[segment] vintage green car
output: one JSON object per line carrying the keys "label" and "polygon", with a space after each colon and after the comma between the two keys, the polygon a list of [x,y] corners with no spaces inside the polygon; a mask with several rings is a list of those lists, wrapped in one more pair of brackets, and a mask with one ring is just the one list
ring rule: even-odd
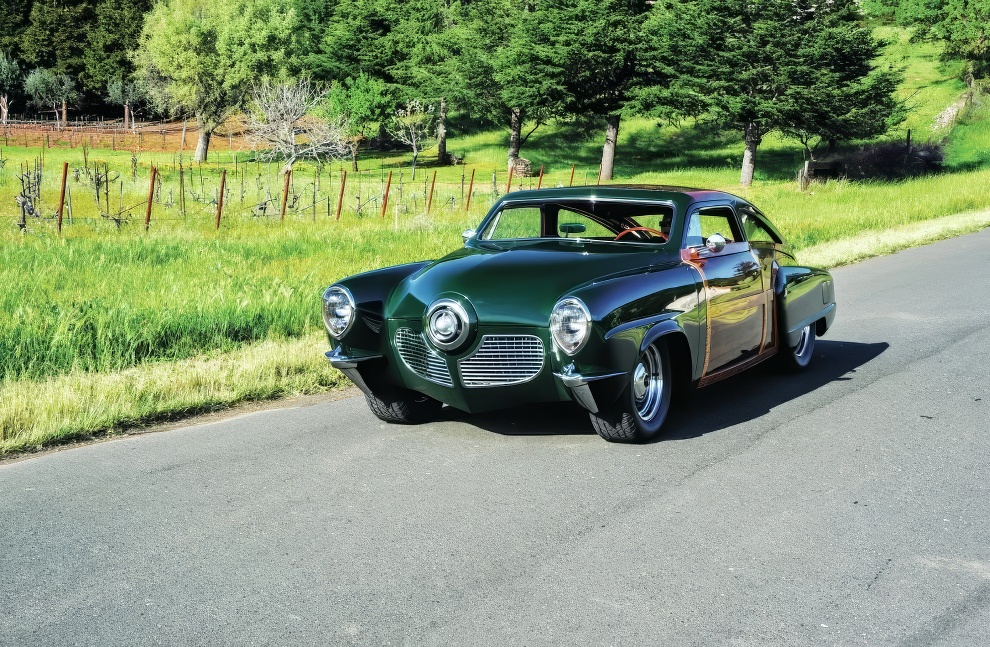
{"label": "vintage green car", "polygon": [[344,278],[323,292],[323,315],[331,347],[326,357],[362,390],[373,413],[382,420],[403,423],[429,421],[445,404],[471,413],[532,403],[573,401],[587,409],[596,432],[609,441],[642,441],[657,437],[667,416],[673,393],[685,386],[705,386],[773,357],[791,369],[804,369],[812,358],[815,336],[825,334],[835,315],[833,280],[828,271],[799,266],[776,228],[749,202],[726,192],[675,187],[610,185],[513,192],[499,199],[476,229],[464,233],[464,247],[440,259],[391,267]]}

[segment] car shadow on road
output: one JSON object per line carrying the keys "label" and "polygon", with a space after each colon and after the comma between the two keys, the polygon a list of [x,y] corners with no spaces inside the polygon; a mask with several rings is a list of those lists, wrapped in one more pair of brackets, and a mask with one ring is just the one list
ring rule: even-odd
{"label": "car shadow on road", "polygon": [[[687,439],[736,425],[762,416],[775,407],[812,392],[832,382],[852,380],[855,372],[887,350],[890,344],[817,340],[813,362],[807,370],[799,373],[782,373],[772,360],[750,370],[706,388],[676,397],[663,432],[656,442]],[[448,407],[444,408],[444,419],[455,420],[503,435],[581,435],[594,433],[585,411],[575,403],[553,403],[521,407],[477,414],[470,414]]]}

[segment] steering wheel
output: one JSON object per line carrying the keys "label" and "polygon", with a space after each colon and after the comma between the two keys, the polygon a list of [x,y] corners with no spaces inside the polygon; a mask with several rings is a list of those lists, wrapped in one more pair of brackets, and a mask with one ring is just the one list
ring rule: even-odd
{"label": "steering wheel", "polygon": [[663,232],[647,227],[632,227],[624,230],[615,236],[614,241],[618,240],[630,232],[639,231],[645,231],[658,236],[665,242],[667,241],[667,236]]}

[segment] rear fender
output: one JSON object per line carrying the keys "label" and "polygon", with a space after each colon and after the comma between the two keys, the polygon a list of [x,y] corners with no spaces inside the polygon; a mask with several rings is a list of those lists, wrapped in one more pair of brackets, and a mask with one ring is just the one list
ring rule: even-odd
{"label": "rear fender", "polygon": [[778,269],[775,286],[775,292],[781,331],[787,346],[792,347],[799,343],[801,329],[809,325],[815,325],[817,334],[822,336],[832,324],[835,313],[834,283],[830,273],[822,269],[794,266],[785,266]]}

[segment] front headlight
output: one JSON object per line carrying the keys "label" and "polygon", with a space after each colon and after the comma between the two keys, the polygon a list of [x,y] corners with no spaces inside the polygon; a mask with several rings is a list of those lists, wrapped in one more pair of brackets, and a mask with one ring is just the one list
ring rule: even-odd
{"label": "front headlight", "polygon": [[432,341],[438,348],[448,351],[456,350],[464,344],[470,333],[470,324],[467,312],[460,304],[451,299],[440,299],[431,304],[427,311],[426,320],[426,331]]}
{"label": "front headlight", "polygon": [[322,297],[323,303],[323,320],[330,335],[337,339],[341,338],[350,328],[355,318],[355,303],[353,297],[347,289],[340,286],[331,286],[325,290]]}
{"label": "front headlight", "polygon": [[574,355],[587,341],[591,327],[591,318],[590,313],[585,305],[581,300],[574,297],[568,297],[561,300],[555,305],[551,314],[550,329],[555,344],[568,355]]}

